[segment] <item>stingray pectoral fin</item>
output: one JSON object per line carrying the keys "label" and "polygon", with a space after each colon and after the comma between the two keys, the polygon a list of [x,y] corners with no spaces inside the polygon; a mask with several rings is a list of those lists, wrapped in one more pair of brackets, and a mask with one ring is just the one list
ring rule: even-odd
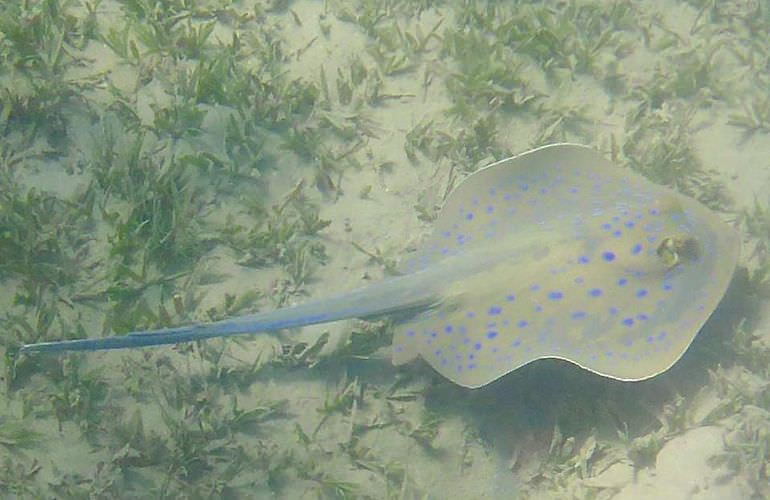
{"label": "stingray pectoral fin", "polygon": [[[420,342],[431,342],[430,337],[437,337],[439,332],[426,330],[424,326],[426,322],[434,322],[437,314],[444,316],[448,313],[462,308],[465,297],[463,292],[456,282],[449,282],[440,296],[436,295],[430,303],[425,305],[420,309],[412,309],[413,314],[407,319],[396,325],[392,346],[392,363],[397,366],[410,362],[421,355],[421,349]],[[473,281],[479,277],[470,277],[465,279],[466,282]]]}
{"label": "stingray pectoral fin", "polygon": [[417,358],[419,354],[418,345],[416,341],[417,331],[414,325],[420,322],[421,318],[432,315],[435,308],[443,307],[446,302],[446,298],[433,297],[429,303],[422,304],[420,308],[413,308],[401,312],[401,318],[395,328],[392,346],[392,363],[397,366],[407,363]]}
{"label": "stingray pectoral fin", "polygon": [[[392,361],[393,365],[398,366],[412,361],[419,356],[415,347],[415,343],[408,340],[407,335],[407,330],[403,330],[398,330],[394,335],[392,354]],[[409,331],[413,332],[413,330],[408,330]]]}

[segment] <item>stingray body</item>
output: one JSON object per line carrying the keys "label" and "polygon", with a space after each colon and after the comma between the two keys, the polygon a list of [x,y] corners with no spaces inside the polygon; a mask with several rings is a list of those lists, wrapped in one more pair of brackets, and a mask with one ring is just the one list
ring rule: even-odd
{"label": "stingray body", "polygon": [[561,358],[601,375],[622,380],[643,380],[666,370],[682,356],[727,289],[738,259],[740,241],[736,231],[700,203],[613,165],[589,147],[554,143],[493,164],[469,176],[448,198],[425,246],[405,263],[402,275],[348,293],[287,308],[211,323],[142,332],[113,337],[32,344],[22,347],[23,353],[127,348],[167,344],[294,327],[354,317],[367,317],[407,310],[418,311],[396,327],[392,359],[397,365],[422,356],[438,373],[465,387],[480,387],[532,361],[543,358]]}

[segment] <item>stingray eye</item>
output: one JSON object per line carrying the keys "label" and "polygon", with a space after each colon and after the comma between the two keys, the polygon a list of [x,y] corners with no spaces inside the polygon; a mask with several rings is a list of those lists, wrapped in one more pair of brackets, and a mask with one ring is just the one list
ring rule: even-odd
{"label": "stingray eye", "polygon": [[661,259],[666,268],[674,268],[678,263],[679,257],[676,251],[675,244],[672,237],[664,238],[657,249],[657,254]]}
{"label": "stingray eye", "polygon": [[657,254],[661,259],[664,265],[670,269],[677,266],[684,260],[689,261],[693,261],[697,259],[699,255],[699,246],[696,238],[685,234],[682,234],[664,238],[657,249]]}

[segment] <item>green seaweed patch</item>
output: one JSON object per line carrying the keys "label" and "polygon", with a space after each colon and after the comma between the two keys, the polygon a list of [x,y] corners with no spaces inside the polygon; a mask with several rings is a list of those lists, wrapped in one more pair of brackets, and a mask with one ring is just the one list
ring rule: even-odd
{"label": "green seaweed patch", "polygon": [[741,112],[729,113],[728,123],[742,131],[742,141],[745,142],[752,138],[755,134],[766,134],[770,133],[770,98],[763,96],[757,96],[743,103]]}
{"label": "green seaweed patch", "polygon": [[642,101],[636,109],[629,115],[626,125],[626,135],[621,149],[629,166],[657,183],[672,187],[683,193],[695,198],[712,208],[724,210],[729,203],[725,188],[715,172],[704,168],[696,151],[692,140],[693,127],[692,123],[698,104],[688,104],[678,101],[670,101],[658,108],[648,101]]}

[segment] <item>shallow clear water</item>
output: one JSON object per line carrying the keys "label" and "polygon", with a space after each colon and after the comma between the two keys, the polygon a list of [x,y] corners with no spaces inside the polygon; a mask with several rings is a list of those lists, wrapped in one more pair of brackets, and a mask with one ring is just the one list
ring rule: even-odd
{"label": "shallow clear water", "polygon": [[[594,496],[605,498],[750,498],[770,495],[764,476],[770,432],[770,343],[764,318],[767,268],[770,104],[767,98],[770,14],[763,3],[667,1],[628,4],[597,1],[498,3],[441,1],[273,2],[48,1],[0,6],[0,281],[0,304],[6,404],[0,412],[0,491],[18,497],[475,498]],[[21,344],[116,334],[232,317],[292,305],[372,283],[393,271],[421,245],[450,189],[483,165],[544,144],[566,141],[591,145],[612,162],[700,201],[741,232],[742,256],[731,287],[683,357],[670,370],[642,383],[608,380],[557,359],[536,361],[476,391],[456,386],[419,360],[396,368],[389,362],[393,328],[387,321],[351,322],[170,347],[57,356],[11,356]]]}

